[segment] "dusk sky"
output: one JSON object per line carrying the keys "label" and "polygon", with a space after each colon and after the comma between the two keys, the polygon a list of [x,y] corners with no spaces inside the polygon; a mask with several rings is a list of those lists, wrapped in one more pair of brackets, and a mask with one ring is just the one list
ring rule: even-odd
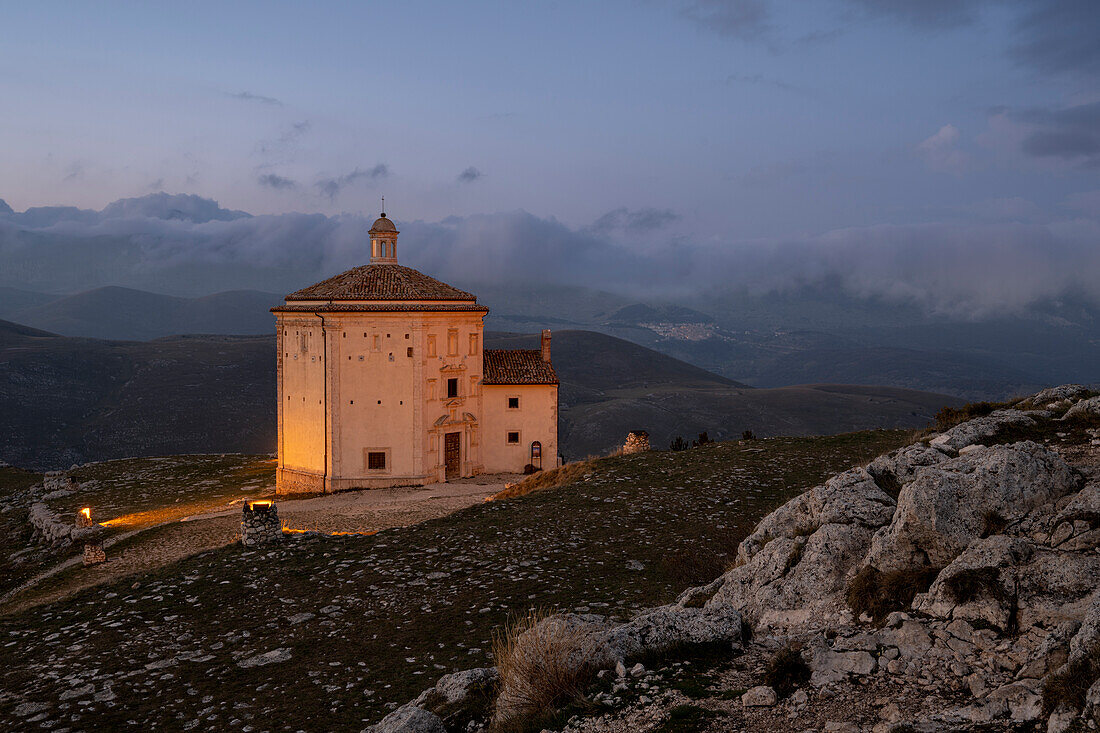
{"label": "dusk sky", "polygon": [[187,3],[21,3],[6,7],[0,54],[4,109],[0,119],[0,197],[17,210],[54,203],[99,209],[115,199],[163,191],[203,196],[254,214],[297,212],[375,214],[381,193],[398,222],[521,211],[577,231],[616,233],[658,246],[685,239],[698,246],[753,245],[881,233],[881,227],[935,227],[946,236],[994,243],[1005,226],[1021,242],[1048,237],[1096,262],[1100,205],[1100,3],[1093,0],[800,0],[651,1],[589,3]]}

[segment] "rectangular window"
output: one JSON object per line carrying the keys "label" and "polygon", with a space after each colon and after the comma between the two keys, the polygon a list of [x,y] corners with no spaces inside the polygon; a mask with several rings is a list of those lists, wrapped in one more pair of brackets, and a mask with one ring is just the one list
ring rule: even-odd
{"label": "rectangular window", "polygon": [[507,444],[519,444],[520,440],[520,433],[517,431],[511,431],[507,433]]}
{"label": "rectangular window", "polygon": [[410,359],[413,355],[413,348],[411,347],[407,347],[406,351],[407,355]]}
{"label": "rectangular window", "polygon": [[458,333],[457,329],[451,329],[448,331],[447,356],[458,356]]}
{"label": "rectangular window", "polygon": [[507,397],[507,405],[509,409],[519,409],[519,397]]}
{"label": "rectangular window", "polygon": [[469,356],[476,356],[478,353],[478,334],[474,333],[469,335]]}
{"label": "rectangular window", "polygon": [[373,338],[373,349],[376,351],[380,351],[381,345],[381,338],[379,334],[375,334]]}
{"label": "rectangular window", "polygon": [[384,470],[386,467],[386,452],[368,452],[368,470]]}
{"label": "rectangular window", "polygon": [[458,378],[451,378],[447,380],[447,398],[454,398],[458,397]]}
{"label": "rectangular window", "polygon": [[434,357],[437,355],[436,346],[436,339],[435,335],[428,335],[427,340],[427,352],[429,357]]}
{"label": "rectangular window", "polygon": [[427,380],[428,392],[428,400],[436,400],[436,380],[432,379]]}

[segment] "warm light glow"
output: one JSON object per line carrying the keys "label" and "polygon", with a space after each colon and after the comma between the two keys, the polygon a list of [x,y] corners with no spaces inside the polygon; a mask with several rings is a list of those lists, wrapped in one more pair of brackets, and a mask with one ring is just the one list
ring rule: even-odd
{"label": "warm light glow", "polygon": [[91,511],[89,507],[85,507],[80,510],[80,512],[85,518],[90,520]]}
{"label": "warm light glow", "polygon": [[256,501],[249,501],[249,509],[253,511],[256,507],[267,508],[273,506],[273,501],[269,500],[258,500]]}

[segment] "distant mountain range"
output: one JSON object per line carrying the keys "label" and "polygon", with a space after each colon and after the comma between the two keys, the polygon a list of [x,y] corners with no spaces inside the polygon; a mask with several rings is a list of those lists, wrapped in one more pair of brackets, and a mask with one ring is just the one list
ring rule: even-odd
{"label": "distant mountain range", "polygon": [[[275,449],[274,344],[272,336],[177,336],[146,341],[116,341],[66,337],[7,321],[0,323],[0,460],[33,468],[63,468],[75,463],[121,457],[203,452],[269,452]],[[554,333],[552,352],[561,383],[561,446],[567,459],[606,451],[620,445],[629,429],[647,429],[655,446],[665,447],[676,434],[691,439],[703,430],[716,439],[736,437],[745,429],[760,435],[828,433],[863,428],[925,425],[939,407],[959,401],[947,396],[894,388],[827,386],[754,389],[641,346],[602,333],[562,330]],[[534,347],[538,336],[488,333],[487,348]]]}
{"label": "distant mountain range", "polygon": [[[917,309],[858,300],[810,289],[797,294],[754,297],[731,294],[685,305],[635,302],[618,295],[577,287],[459,283],[491,308],[486,327],[499,331],[532,332],[542,328],[596,331],[624,339],[750,386],[771,387],[812,383],[873,384],[950,394],[970,399],[997,399],[1033,391],[1043,385],[1073,381],[1091,383],[1100,378],[1100,314],[1084,304],[1050,304],[1045,310],[972,322],[930,316]],[[229,291],[195,298],[172,296],[109,285],[69,296],[0,286],[0,318],[66,336],[124,340],[147,340],[181,334],[260,335],[272,333],[273,321],[268,309],[283,299],[279,294],[249,290]]]}

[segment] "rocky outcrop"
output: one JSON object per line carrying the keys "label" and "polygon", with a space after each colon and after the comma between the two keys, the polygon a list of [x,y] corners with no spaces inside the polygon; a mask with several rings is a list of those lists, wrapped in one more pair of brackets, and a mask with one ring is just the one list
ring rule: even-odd
{"label": "rocky outcrop", "polygon": [[973,419],[962,423],[931,439],[928,445],[951,455],[954,455],[967,446],[978,444],[982,441],[992,438],[1005,429],[1011,427],[1028,427],[1036,425],[1034,418],[1018,410],[997,410],[986,416]]}
{"label": "rocky outcrop", "polygon": [[[742,618],[764,639],[748,646],[795,649],[809,669],[809,687],[819,699],[891,678],[907,689],[940,690],[951,702],[906,717],[896,706],[886,711],[876,733],[897,728],[919,731],[989,729],[1006,730],[1023,725],[1061,732],[1075,724],[1092,729],[1100,722],[1100,518],[1100,470],[1077,470],[1052,448],[1030,441],[994,445],[1005,430],[1029,427],[1058,446],[1058,412],[1090,419],[1098,415],[1085,387],[1070,385],[1046,390],[1018,403],[1021,408],[1050,408],[1049,412],[1004,409],[963,423],[923,443],[914,444],[837,475],[783,505],[762,520],[738,548],[736,566],[711,583],[684,591],[675,604],[653,609],[622,625],[597,616],[560,615],[544,620],[544,630],[563,629],[584,640],[567,659],[627,676],[625,661],[649,654],[670,653],[687,645],[720,642],[744,649]],[[852,579],[864,569],[876,577],[922,577],[922,587],[904,597],[878,626],[848,607]],[[757,684],[737,698],[745,712],[804,705],[809,696],[803,690],[780,702],[774,689]],[[410,705],[441,724],[446,714],[428,702],[444,693],[428,691]],[[1054,680],[1072,678],[1076,696],[1057,701],[1051,691]],[[503,678],[496,711],[508,708],[511,682]],[[419,713],[404,712],[401,720],[430,721]],[[790,721],[800,716],[799,707],[791,707]],[[825,730],[846,730],[838,721]]]}
{"label": "rocky outcrop", "polygon": [[888,526],[877,533],[872,540],[868,563],[881,571],[901,570],[925,566],[941,568],[949,564],[974,541],[989,534],[1002,531],[1042,504],[1047,504],[1081,488],[1081,477],[1061,458],[1044,447],[1029,441],[1006,446],[979,447],[957,458],[916,471],[915,478],[900,491],[896,513]]}
{"label": "rocky outcrop", "polygon": [[1063,420],[1087,416],[1100,417],[1100,395],[1089,399],[1083,400],[1070,407],[1063,416]]}
{"label": "rocky outcrop", "polygon": [[731,607],[740,609],[753,624],[768,627],[834,617],[844,609],[840,600],[847,580],[866,552],[866,547],[875,530],[887,524],[894,512],[895,501],[881,489],[867,469],[857,468],[841,474],[795,498],[764,519],[738,549],[737,567],[725,575],[723,581],[706,605],[708,609]]}

